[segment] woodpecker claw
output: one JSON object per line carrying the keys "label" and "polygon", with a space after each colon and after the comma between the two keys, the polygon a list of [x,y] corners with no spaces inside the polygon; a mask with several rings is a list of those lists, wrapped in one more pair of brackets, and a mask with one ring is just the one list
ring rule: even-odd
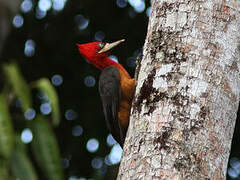
{"label": "woodpecker claw", "polygon": [[123,40],[119,40],[112,43],[106,43],[104,46],[98,53],[102,53],[106,52],[110,50],[121,43],[125,41],[125,39],[121,39]]}

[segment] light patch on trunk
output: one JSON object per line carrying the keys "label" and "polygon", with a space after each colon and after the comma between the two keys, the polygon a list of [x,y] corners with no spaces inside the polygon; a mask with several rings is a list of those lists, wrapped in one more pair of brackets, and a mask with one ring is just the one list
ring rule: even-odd
{"label": "light patch on trunk", "polygon": [[162,75],[166,74],[172,70],[173,64],[164,64],[164,66],[163,64],[159,70],[157,70],[156,75],[158,77]]}
{"label": "light patch on trunk", "polygon": [[191,10],[190,6],[189,6],[185,4],[180,4],[179,7],[179,11],[183,12],[190,11],[191,11]]}
{"label": "light patch on trunk", "polygon": [[177,88],[180,89],[186,87],[188,81],[186,81],[188,80],[184,77],[180,79],[179,84]]}
{"label": "light patch on trunk", "polygon": [[236,77],[233,76],[232,80],[229,80],[229,84],[231,91],[234,95],[239,96],[240,94],[240,83],[238,83],[238,78],[240,77],[236,76]]}
{"label": "light patch on trunk", "polygon": [[156,57],[155,58],[160,60],[161,62],[164,58],[164,52],[162,51],[160,51],[156,53]]}
{"label": "light patch on trunk", "polygon": [[171,138],[172,136],[172,140],[177,141],[182,141],[182,136],[183,134],[181,130],[177,129],[175,129],[172,133]]}
{"label": "light patch on trunk", "polygon": [[212,11],[213,7],[214,6],[213,1],[205,1],[204,4],[204,6],[208,8],[208,9]]}
{"label": "light patch on trunk", "polygon": [[211,52],[211,50],[209,49],[204,49],[203,51],[203,55],[207,57],[209,57]]}
{"label": "light patch on trunk", "polygon": [[199,111],[200,113],[200,108],[198,104],[193,104],[191,105],[190,116],[191,119],[196,119],[196,115]]}
{"label": "light patch on trunk", "polygon": [[161,155],[156,155],[152,157],[152,162],[151,163],[154,168],[160,168],[161,167],[161,163],[162,159]]}
{"label": "light patch on trunk", "polygon": [[232,38],[232,35],[239,31],[239,28],[237,27],[237,23],[230,23],[228,26],[227,31],[228,29],[228,33],[226,33],[222,31],[216,31],[216,41],[223,50],[221,51],[223,52],[220,58],[219,59],[218,63],[223,69],[227,66],[230,66],[232,62],[232,57],[234,57],[234,53],[237,51],[236,49],[238,46],[239,41],[238,38]]}
{"label": "light patch on trunk", "polygon": [[196,68],[193,67],[189,68],[189,70],[188,75],[194,77],[201,79],[203,78],[203,76],[201,72],[200,68]]}
{"label": "light patch on trunk", "polygon": [[206,81],[199,80],[195,80],[192,84],[190,89],[189,90],[189,91],[193,96],[198,97],[203,93],[204,93],[206,92],[208,87],[208,83],[204,82]]}
{"label": "light patch on trunk", "polygon": [[161,91],[162,92],[166,91],[168,89],[168,85],[167,81],[160,77],[156,77],[154,80],[153,85],[153,87]]}
{"label": "light patch on trunk", "polygon": [[180,27],[182,27],[186,24],[187,20],[187,13],[183,12],[179,12],[178,15],[177,19],[179,20],[177,21]]}
{"label": "light patch on trunk", "polygon": [[175,13],[167,14],[166,24],[165,25],[166,27],[170,27],[174,29],[182,27],[186,24],[187,20],[187,13],[185,12],[173,12]]}
{"label": "light patch on trunk", "polygon": [[168,27],[173,27],[171,28],[175,29],[177,16],[177,13],[170,13],[172,14],[167,14],[167,16],[165,26]]}
{"label": "light patch on trunk", "polygon": [[164,126],[165,127],[170,127],[170,123],[168,123],[172,121],[172,117],[169,112],[167,115],[167,111],[170,112],[170,110],[171,109],[167,108],[164,113],[162,110],[156,111],[153,112],[152,116],[149,116],[149,123],[153,124],[155,125],[151,127],[150,131],[155,132],[161,132]]}
{"label": "light patch on trunk", "polygon": [[172,70],[173,64],[165,64],[167,65],[162,65],[160,69],[158,71],[157,69],[156,76],[156,77],[153,82],[153,88],[155,88],[161,91],[162,92],[167,90],[168,89],[168,85],[167,81],[163,78],[160,76],[165,75]]}

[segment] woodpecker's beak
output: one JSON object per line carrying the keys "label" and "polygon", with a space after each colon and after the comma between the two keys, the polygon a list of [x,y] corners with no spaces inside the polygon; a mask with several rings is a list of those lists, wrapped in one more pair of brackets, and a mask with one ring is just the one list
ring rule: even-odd
{"label": "woodpecker's beak", "polygon": [[121,43],[125,41],[125,39],[121,39],[123,40],[119,40],[112,43],[106,43],[104,46],[98,53],[102,53],[106,52],[110,50]]}

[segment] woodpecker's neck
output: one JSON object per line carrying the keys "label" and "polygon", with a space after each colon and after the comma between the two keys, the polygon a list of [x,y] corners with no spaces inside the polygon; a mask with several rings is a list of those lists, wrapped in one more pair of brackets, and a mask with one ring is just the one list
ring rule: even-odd
{"label": "woodpecker's neck", "polygon": [[126,77],[131,78],[129,74],[121,64],[116,62],[111,59],[112,58],[106,57],[108,58],[104,58],[104,60],[100,61],[95,61],[94,65],[101,70],[102,70],[109,66],[114,66],[118,68],[119,70],[123,72]]}

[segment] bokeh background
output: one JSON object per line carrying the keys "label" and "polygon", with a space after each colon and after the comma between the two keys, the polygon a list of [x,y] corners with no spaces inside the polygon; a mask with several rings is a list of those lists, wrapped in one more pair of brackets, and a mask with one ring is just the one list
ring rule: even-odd
{"label": "bokeh background", "polygon": [[[59,97],[61,113],[61,121],[59,126],[54,129],[59,146],[65,177],[69,180],[104,179],[114,180],[117,173],[122,151],[120,147],[114,140],[107,130],[104,119],[101,103],[98,92],[98,80],[100,71],[84,60],[78,52],[76,43],[84,43],[96,41],[101,41],[110,42],[121,39],[126,39],[125,43],[114,49],[112,53],[112,58],[124,65],[124,66],[133,77],[134,75],[136,57],[139,53],[144,43],[147,30],[148,19],[151,12],[150,1],[146,0],[67,0],[24,0],[19,7],[19,13],[15,15],[12,21],[12,27],[4,46],[0,56],[1,64],[13,61],[17,62],[26,81],[30,83],[43,77],[47,77],[55,87]],[[228,179],[239,179],[240,170],[239,135],[240,134],[239,125],[237,124],[234,137],[230,163],[228,170]],[[33,91],[34,99],[34,106],[29,113],[23,115],[26,121],[34,119],[36,114],[40,113],[48,117],[52,111],[50,103],[42,101],[45,95],[37,91]],[[35,135],[31,130],[20,123],[15,123],[15,130],[20,132],[22,142],[26,144],[30,144]],[[16,99],[15,105],[11,111],[13,113],[18,112],[19,103]],[[37,169],[40,179],[46,179],[46,177]],[[4,84],[5,78],[0,78],[1,84]]]}

